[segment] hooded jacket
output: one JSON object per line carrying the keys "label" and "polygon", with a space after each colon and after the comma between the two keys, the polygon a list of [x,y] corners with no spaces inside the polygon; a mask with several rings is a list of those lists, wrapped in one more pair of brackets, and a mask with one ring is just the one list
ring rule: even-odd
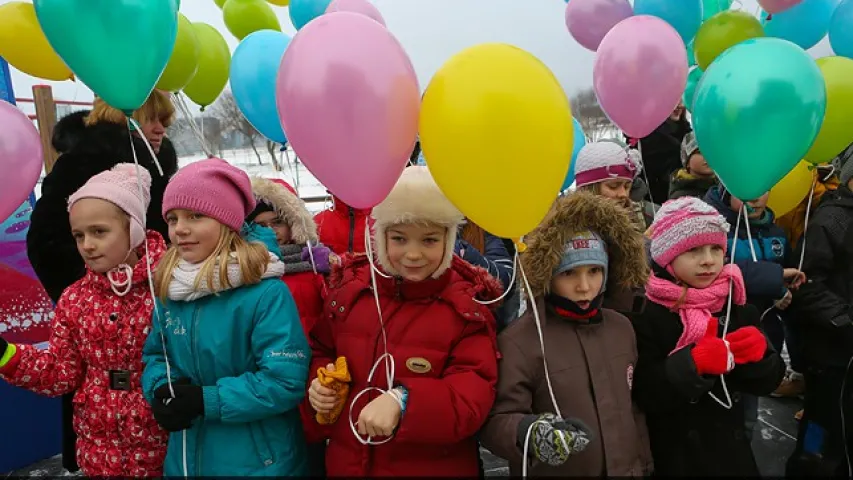
{"label": "hooded jacket", "polygon": [[[332,426],[321,427],[314,422],[313,429],[330,440],[325,458],[328,476],[365,477],[438,476],[475,477],[478,473],[478,450],[475,435],[482,425],[494,400],[494,388],[497,378],[497,355],[494,319],[489,307],[477,302],[495,299],[503,292],[500,283],[485,271],[454,256],[453,247],[462,215],[442,194],[424,166],[408,167],[389,196],[374,208],[377,274],[372,275],[372,266],[365,255],[344,255],[341,266],[333,271],[323,319],[311,332],[312,355],[311,378],[316,377],[317,369],[342,356],[346,358],[352,378],[343,413]],[[383,324],[387,340],[387,352],[392,355],[395,369],[393,384],[404,386],[408,392],[406,407],[393,438],[382,446],[366,446],[359,442],[350,428],[363,408],[380,394],[371,390],[354,402],[355,396],[369,386],[388,388],[384,373],[368,379],[371,368],[384,353]],[[388,257],[384,233],[389,226],[408,222],[427,222],[446,227],[444,255],[436,271],[426,279],[416,282],[401,279]],[[376,296],[381,307],[381,318],[377,310]]]}
{"label": "hooded jacket", "polygon": [[669,196],[670,200],[688,196],[704,199],[709,189],[718,185],[716,177],[700,177],[689,173],[686,169],[682,168],[674,172],[670,177]]}
{"label": "hooded jacket", "polygon": [[371,209],[354,209],[337,197],[333,196],[333,208],[318,213],[314,218],[320,241],[338,255],[342,255],[346,253],[365,253],[365,234],[366,224],[372,226],[373,222],[370,217]]}
{"label": "hooded jacket", "polygon": [[[704,201],[716,209],[724,216],[731,226],[728,236],[728,248],[729,256],[734,250],[734,261],[741,269],[748,294],[748,303],[756,306],[762,313],[785,295],[787,290],[783,276],[783,270],[790,256],[790,246],[783,230],[774,223],[774,215],[770,208],[766,209],[767,218],[760,224],[749,223],[748,227],[741,217],[738,239],[734,238],[739,212],[735,212],[723,198],[723,186],[712,187],[707,193]],[[752,256],[754,250],[756,257],[755,261]]]}
{"label": "hooded jacket", "polygon": [[130,145],[132,141],[140,166],[147,169],[152,176],[151,200],[146,217],[146,226],[168,239],[168,227],[162,217],[161,211],[163,194],[169,178],[177,171],[178,161],[174,148],[168,139],[164,138],[157,158],[163,170],[163,176],[159,173],[143,140],[134,136],[129,138],[130,134],[125,126],[103,122],[87,127],[82,124],[86,116],[78,112],[62,119],[55,127],[53,139],[58,147],[71,147],[68,151],[62,152],[50,173],[44,178],[40,197],[32,211],[30,227],[27,236],[27,250],[29,259],[38,278],[52,300],[56,302],[64,289],[83,276],[85,269],[71,234],[67,204],[68,197],[85,184],[92,176],[110,169],[119,163],[134,163]]}
{"label": "hooded jacket", "polygon": [[[273,180],[256,177],[252,179],[252,190],[257,201],[265,203],[273,207],[275,213],[287,223],[291,231],[292,243],[296,245],[304,245],[310,242],[312,246],[317,246],[318,242],[317,229],[313,219],[304,202],[297,195],[290,185],[282,180]],[[288,272],[286,263],[285,273],[281,278],[289,288],[294,299],[306,336],[321,315],[323,306],[323,296],[325,289],[325,283],[322,275],[309,271]]]}
{"label": "hooded jacket", "polygon": [[[536,308],[541,320],[545,354],[556,400],[563,415],[578,418],[594,429],[592,441],[583,452],[573,455],[563,466],[532,465],[531,476],[567,476],[598,477],[645,476],[653,471],[644,417],[631,401],[633,371],[637,358],[637,350],[633,329],[629,320],[621,314],[605,308],[589,321],[570,320],[559,315],[543,301],[554,270],[559,265],[566,243],[577,233],[588,229],[600,235],[606,245],[609,259],[608,288],[619,286],[628,289],[642,286],[649,277],[642,236],[621,208],[613,202],[586,192],[575,192],[557,201],[547,217],[528,238],[528,250],[522,254],[522,261],[535,297]],[[543,359],[534,314],[529,311],[504,330],[498,340],[502,358],[499,365],[497,398],[481,435],[481,442],[494,453],[508,459],[512,476],[520,475],[523,453],[516,434],[519,423],[525,415],[554,412],[543,371]]]}

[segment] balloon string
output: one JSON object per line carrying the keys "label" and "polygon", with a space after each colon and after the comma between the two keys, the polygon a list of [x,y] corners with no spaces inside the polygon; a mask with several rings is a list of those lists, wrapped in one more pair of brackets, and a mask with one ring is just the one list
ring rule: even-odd
{"label": "balloon string", "polygon": [[806,243],[809,220],[816,186],[818,180],[817,175],[815,175],[809,194],[806,212],[805,211],[804,228],[801,242],[801,252],[797,270],[802,271],[806,247]]}
{"label": "balloon string", "polygon": [[207,158],[215,157],[206,142],[202,130],[201,132],[184,98],[181,93],[175,93],[172,98],[176,100],[175,103],[188,121],[191,131],[199,141],[201,148],[207,157]]}

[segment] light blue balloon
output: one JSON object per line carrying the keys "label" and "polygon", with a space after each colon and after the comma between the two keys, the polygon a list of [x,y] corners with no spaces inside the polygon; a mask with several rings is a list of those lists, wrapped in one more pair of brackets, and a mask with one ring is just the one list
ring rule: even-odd
{"label": "light blue balloon", "polygon": [[231,89],[237,106],[249,122],[263,135],[269,139],[282,144],[286,143],[287,139],[282,127],[276,104],[276,81],[282,58],[291,38],[283,33],[271,30],[263,30],[254,32],[243,39],[236,49],[232,57],[230,72]]}
{"label": "light blue balloon", "polygon": [[826,89],[823,77],[816,63],[804,50],[792,43],[781,39],[767,37],[751,39],[729,48],[713,62],[700,80],[694,99],[693,126],[704,156],[727,189],[740,199],[755,199],[767,192],[801,160],[813,143],[821,127],[826,107]]}
{"label": "light blue balloon", "polygon": [[292,24],[298,30],[315,18],[325,13],[332,0],[291,0],[289,7],[289,13]]}
{"label": "light blue balloon", "polygon": [[564,191],[570,187],[575,181],[575,166],[578,155],[580,151],[587,143],[586,136],[581,125],[577,119],[573,118],[573,149],[571,163],[563,184],[560,191]]}
{"label": "light blue balloon", "polygon": [[109,105],[126,112],[131,112],[144,104],[162,73],[172,53],[177,33],[178,0],[33,0],[39,23],[50,44],[77,77]]}
{"label": "light blue balloon", "polygon": [[844,0],[837,8],[830,23],[829,32],[829,38],[832,49],[835,54],[853,59],[853,0]]}
{"label": "light blue balloon", "polygon": [[702,5],[701,0],[635,0],[634,5],[634,9],[635,15],[649,15],[661,18],[675,28],[684,41],[685,45],[690,43],[695,36],[702,22]]}
{"label": "light blue balloon", "polygon": [[[772,15],[769,20],[767,12],[761,11],[761,20],[766,36],[771,37],[776,37],[791,41],[804,49],[810,49],[819,43],[827,33],[831,20],[840,0],[802,0],[802,2],[787,10]],[[844,28],[851,29],[853,25],[847,24]]]}

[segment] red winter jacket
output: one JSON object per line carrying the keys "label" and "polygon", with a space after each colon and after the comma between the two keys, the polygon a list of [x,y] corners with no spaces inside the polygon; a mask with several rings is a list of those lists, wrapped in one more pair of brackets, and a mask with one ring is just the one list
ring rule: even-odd
{"label": "red winter jacket", "polygon": [[[365,446],[358,442],[350,428],[349,410],[353,398],[368,385],[367,376],[374,363],[383,353],[380,324],[371,285],[369,265],[365,256],[344,256],[342,267],[334,272],[322,319],[311,334],[313,359],[310,375],[314,379],[318,368],[332,362],[339,356],[346,357],[352,377],[350,393],[340,418],[331,427],[321,427],[315,423],[310,428],[331,439],[325,456],[328,476],[366,477],[451,476],[472,478],[478,476],[478,448],[475,435],[484,423],[495,398],[497,371],[497,354],[494,317],[488,308],[474,301],[475,296],[482,299],[496,298],[503,292],[500,284],[484,270],[454,257],[451,269],[439,278],[412,283],[376,275],[389,351],[393,356],[396,370],[394,383],[404,385],[409,391],[407,407],[394,438],[382,446]],[[378,395],[373,391],[362,396],[352,410],[352,421],[356,421],[362,408]],[[384,369],[380,367],[370,385],[387,388]]]}
{"label": "red winter jacket", "polygon": [[322,275],[311,272],[299,272],[301,273],[285,274],[281,278],[288,287],[294,299],[306,337],[322,314],[323,304],[326,288],[324,278]]}
{"label": "red winter jacket", "polygon": [[[77,462],[85,475],[91,477],[124,477],[161,476],[168,436],[157,424],[142,394],[140,380],[143,368],[142,349],[150,330],[153,303],[149,289],[143,248],[139,248],[140,260],[133,269],[132,288],[126,296],[120,297],[113,292],[105,275],[87,270],[85,276],[64,290],[55,308],[49,347],[42,352],[30,345],[17,345],[17,352],[10,362],[0,370],[0,375],[10,383],[43,395],[56,396],[76,391],[73,401],[73,425],[77,436]],[[165,252],[165,244],[159,233],[147,231],[147,243],[154,265]],[[111,370],[114,381],[119,379],[128,371],[129,388],[125,390],[110,389]]]}
{"label": "red winter jacket", "polygon": [[372,228],[373,220],[370,216],[372,209],[356,209],[349,206],[341,200],[333,196],[334,208],[318,213],[314,218],[317,225],[320,242],[325,245],[338,255],[342,255],[346,253],[365,253],[365,225],[367,221]]}

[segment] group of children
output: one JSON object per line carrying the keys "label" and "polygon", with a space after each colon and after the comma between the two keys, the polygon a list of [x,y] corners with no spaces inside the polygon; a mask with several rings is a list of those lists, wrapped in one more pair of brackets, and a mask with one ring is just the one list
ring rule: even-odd
{"label": "group of children", "polygon": [[[328,476],[477,476],[480,443],[509,461],[512,474],[587,476],[710,475],[758,475],[747,432],[750,397],[773,393],[786,373],[777,340],[767,340],[765,307],[783,310],[806,278],[781,266],[787,247],[762,230],[774,220],[762,201],[749,202],[751,237],[732,238],[741,202],[712,187],[703,201],[688,194],[659,206],[630,201],[630,186],[641,166],[632,152],[615,142],[596,142],[583,148],[575,166],[579,189],[560,198],[527,241],[521,261],[530,296],[527,312],[498,334],[493,311],[508,286],[506,266],[466,262],[457,238],[465,217],[440,191],[426,166],[408,166],[387,198],[371,211],[372,231],[366,254],[336,255],[318,243],[317,226],[288,185],[254,178],[220,159],[202,160],[180,169],[167,185],[162,206],[170,247],[158,233],[143,230],[150,176],[127,163],[94,177],[69,199],[70,224],[88,273],[64,292],[57,305],[48,349],[0,342],[0,375],[10,383],[50,396],[74,391],[78,458],[86,476],[317,475],[310,459],[320,454]],[[642,295],[640,307],[610,309],[612,299],[627,291]],[[684,164],[691,175],[705,175],[695,149],[687,148]],[[850,297],[839,297],[837,316],[826,321],[851,324],[840,308]],[[353,220],[358,213],[341,204],[335,213]],[[353,229],[345,243],[350,251],[358,240]]]}

